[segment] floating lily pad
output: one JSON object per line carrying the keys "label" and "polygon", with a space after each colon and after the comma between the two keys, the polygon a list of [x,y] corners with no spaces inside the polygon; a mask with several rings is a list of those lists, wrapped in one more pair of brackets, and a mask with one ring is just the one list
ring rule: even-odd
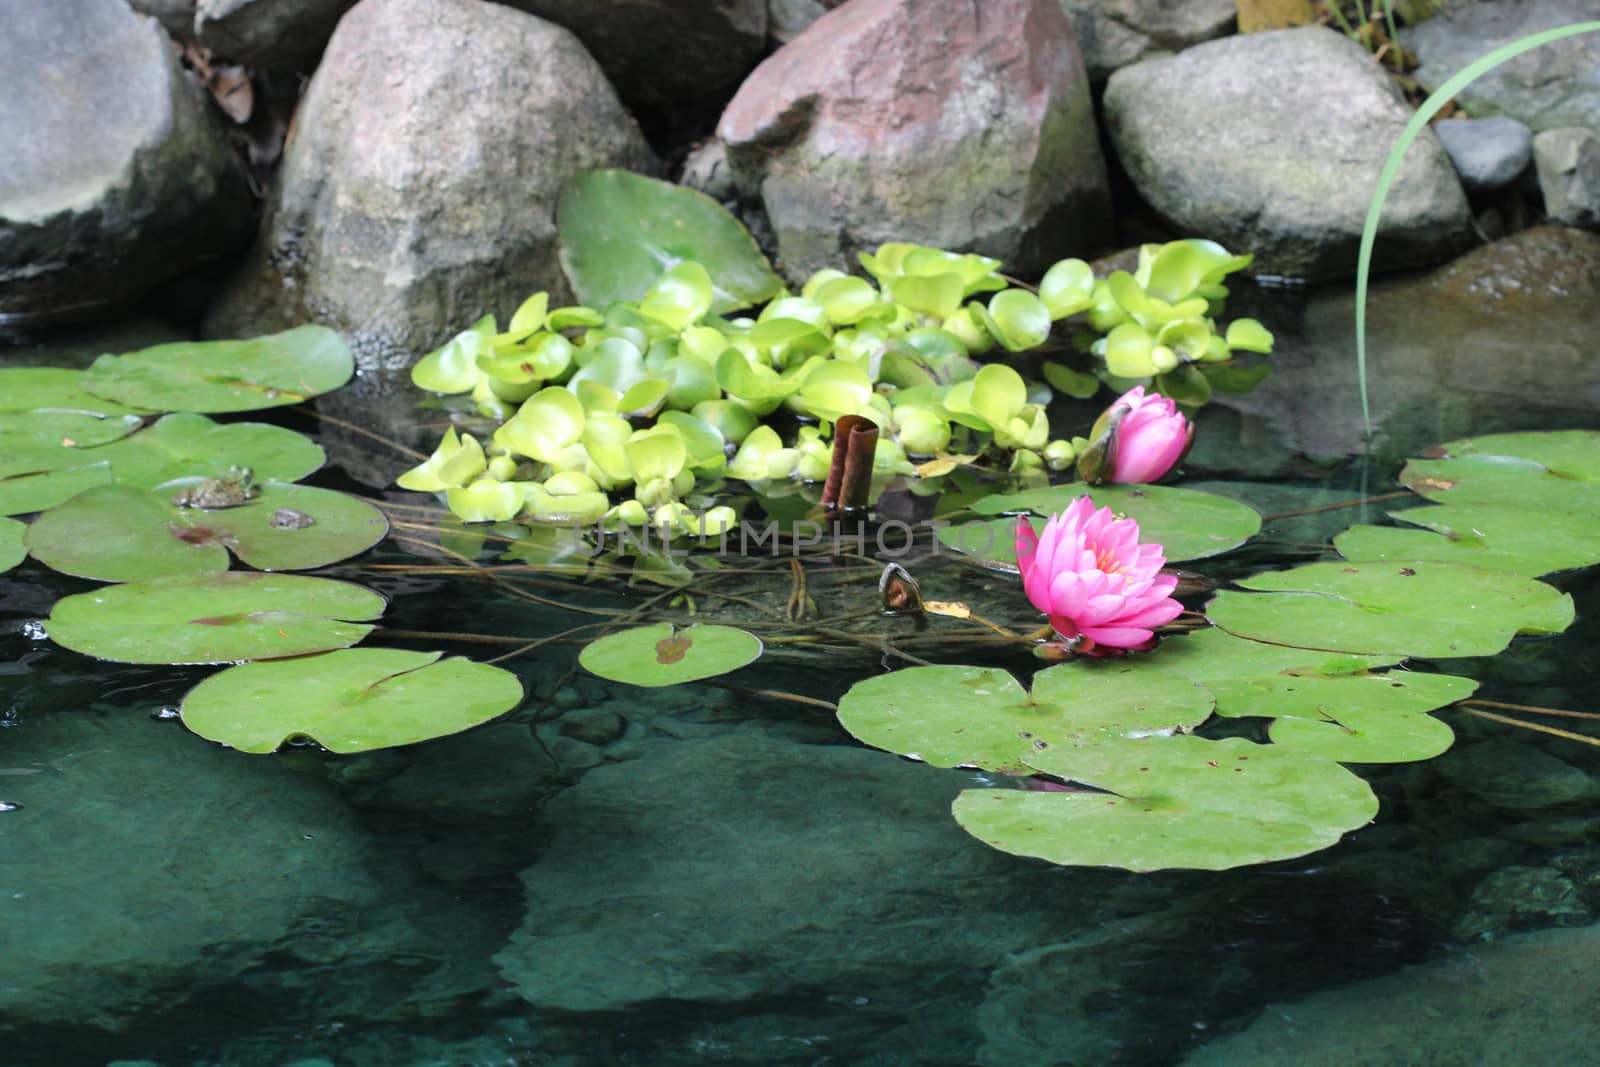
{"label": "floating lily pad", "polygon": [[1112,661],[1075,661],[1043,670],[1034,677],[1031,697],[1008,672],[996,669],[943,665],[909,668],[859,681],[840,699],[838,717],[845,729],[865,743],[942,767],[977,766],[1009,773],[1028,773],[1023,764],[1035,752],[1189,729],[1204,721],[1212,712],[1211,694],[1187,680],[1147,669],[1144,664]]}
{"label": "floating lily pad", "polygon": [[1278,745],[1312,753],[1343,762],[1372,763],[1393,763],[1426,760],[1442,754],[1454,743],[1454,733],[1447,724],[1430,715],[1382,708],[1358,708],[1350,707],[1329,718],[1286,717],[1275,719],[1268,731],[1272,741]]}
{"label": "floating lily pad", "polygon": [[42,511],[64,502],[89,488],[112,484],[111,463],[103,461],[63,470],[21,474],[0,479],[0,514],[13,515]]}
{"label": "floating lily pad", "polygon": [[580,172],[564,188],[557,208],[561,264],[581,302],[601,309],[616,301],[640,301],[668,269],[689,260],[705,268],[713,282],[711,310],[719,314],[761,303],[777,295],[783,287],[745,227],[720,204],[700,192],[622,170],[606,169]]}
{"label": "floating lily pad", "polygon": [[1563,431],[1503,434],[1453,441],[1429,451],[1445,458],[1410,460],[1400,474],[1400,482],[1428,499],[1460,505],[1521,506],[1543,512],[1575,512],[1592,515],[1600,508],[1600,431]]}
{"label": "floating lily pad", "polygon": [[9,455],[21,449],[70,447],[87,448],[108,443],[126,436],[143,426],[143,419],[136,415],[103,416],[79,411],[38,410],[0,414],[0,455]]}
{"label": "floating lily pad", "polygon": [[[1107,507],[1139,522],[1142,541],[1162,544],[1168,562],[1210,557],[1234,549],[1260,530],[1260,515],[1244,504],[1213,494],[1156,485],[1127,485],[1092,487],[1075,483],[1044,489],[982,497],[971,508],[981,516],[1028,512],[1045,517],[1063,511],[1078,496],[1089,495],[1098,507]],[[993,565],[1015,568],[1014,519],[958,524],[939,530],[940,543]],[[1043,521],[1034,523],[1041,530]]]}
{"label": "floating lily pad", "polygon": [[1513,573],[1428,561],[1363,564],[1328,562],[1258,575],[1239,583],[1257,593],[1223,591],[1214,598],[1206,612],[1214,624],[1236,635],[1258,641],[1332,651],[1440,658],[1494,655],[1518,633],[1558,633],[1574,619],[1571,598],[1547,585]]}
{"label": "floating lily pad", "polygon": [[994,789],[965,790],[952,808],[962,828],[995,848],[1060,864],[1117,867],[1137,871],[1177,868],[1217,870],[1302,856],[1335,843],[1346,832],[1368,823],[1378,810],[1378,801],[1364,781],[1332,761],[1310,753],[1234,739],[1214,741],[1184,736],[1114,742],[1074,749],[1058,748],[1036,754],[1027,761],[1036,769],[1104,792],[1040,792]]}
{"label": "floating lily pad", "polygon": [[181,707],[182,720],[194,733],[244,752],[269,753],[289,741],[306,738],[336,753],[351,753],[414,743],[462,731],[493,719],[518,705],[525,694],[518,678],[507,670],[457,657],[440,660],[442,653],[378,649],[348,649],[288,660],[248,663],[227,669],[203,681],[186,696]]}
{"label": "floating lily pad", "polygon": [[0,368],[0,412],[9,413],[48,409],[81,412],[109,416],[152,414],[147,410],[133,408],[89,393],[83,387],[84,372],[76,369],[40,367]]}
{"label": "floating lily pad", "polygon": [[26,525],[13,519],[0,518],[0,573],[10,570],[22,561],[28,555],[23,539],[27,529]]}
{"label": "floating lily pad", "polygon": [[374,628],[366,622],[380,617],[386,603],[381,595],[350,583],[318,578],[257,573],[226,572],[210,574],[180,575],[106,587],[59,600],[46,623],[47,634],[62,647],[115,662],[187,664],[220,663],[303,655],[345,647],[359,642]]}
{"label": "floating lily pad", "polygon": [[1424,559],[1512,571],[1533,577],[1600,563],[1600,502],[1591,501],[1589,510],[1550,511],[1532,506],[1540,514],[1530,522],[1530,506],[1481,504],[1425,506],[1394,513],[1390,516],[1421,529],[1356,525],[1335,537],[1334,545],[1345,558],[1359,562]]}
{"label": "floating lily pad", "polygon": [[661,687],[717,676],[740,668],[758,658],[763,650],[760,640],[748,632],[727,626],[699,624],[681,628],[664,623],[608,635],[588,644],[580,654],[580,662],[588,671],[608,679],[640,686]]}
{"label": "floating lily pad", "polygon": [[129,354],[100,356],[85,374],[81,384],[87,392],[119,403],[170,412],[216,413],[246,411],[294,404],[344,385],[354,373],[354,358],[340,333],[320,325],[306,325],[275,334],[242,340],[166,343]]}
{"label": "floating lily pad", "polygon": [[203,479],[180,479],[153,491],[115,485],[92,489],[37,517],[28,532],[28,544],[36,559],[57,570],[96,580],[126,582],[176,574],[227,571],[230,548],[244,563],[262,570],[303,570],[328,565],[368,549],[387,533],[387,521],[377,508],[347,493],[290,484],[268,483],[245,505],[220,509],[181,508],[172,501],[184,488],[201,483]]}

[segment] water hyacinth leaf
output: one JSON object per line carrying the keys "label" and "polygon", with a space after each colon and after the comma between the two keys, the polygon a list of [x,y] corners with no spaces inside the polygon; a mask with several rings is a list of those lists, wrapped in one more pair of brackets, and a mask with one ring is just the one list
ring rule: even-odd
{"label": "water hyacinth leaf", "polygon": [[1159,369],[1153,356],[1154,340],[1144,327],[1136,323],[1130,322],[1115,326],[1105,338],[1105,359],[1108,372],[1120,378],[1141,379],[1154,375]]}
{"label": "water hyacinth leaf", "polygon": [[1094,278],[1092,269],[1088,263],[1080,259],[1064,259],[1051,266],[1039,283],[1039,297],[1047,309],[1052,319],[1062,319],[1087,309],[1093,304]]}
{"label": "water hyacinth leaf", "polygon": [[105,444],[133,433],[143,425],[143,419],[136,415],[101,416],[93,413],[56,410],[0,413],[0,454],[13,454],[22,449],[42,448],[87,448]]}
{"label": "water hyacinth leaf", "polygon": [[1037,347],[1048,338],[1051,327],[1051,312],[1038,297],[1022,289],[1007,289],[996,293],[991,297],[987,308],[989,320],[997,329],[996,338],[1008,350],[1018,352]]}
{"label": "water hyacinth leaf", "polygon": [[[1029,511],[1043,517],[1061,512],[1078,496],[1089,495],[1097,507],[1106,507],[1139,523],[1142,541],[1162,544],[1168,561],[1199,559],[1230,551],[1256,534],[1260,530],[1261,516],[1247,505],[1210,493],[1160,485],[1112,485],[1093,487],[1074,483],[1042,489],[982,497],[971,506],[979,515],[996,515]],[[963,551],[974,552],[1003,565],[1015,565],[1013,537],[1007,532],[1015,523],[1001,523],[994,526],[993,546],[985,553],[978,547],[991,538],[976,528],[963,535],[961,524],[940,530],[941,542]]]}
{"label": "water hyacinth leaf", "polygon": [[663,623],[610,634],[586,645],[578,657],[582,667],[601,677],[638,686],[661,687],[718,676],[743,667],[760,656],[763,644],[756,636],[734,627],[700,624],[683,627]]}
{"label": "water hyacinth leaf", "polygon": [[1115,739],[1190,729],[1212,714],[1210,693],[1183,678],[1132,669],[1125,663],[1077,661],[1046,669],[1035,676],[1031,697],[1008,672],[997,669],[942,665],[908,668],[858,681],[839,701],[840,724],[862,742],[940,767],[973,766],[1009,773],[1028,773],[1024,765],[1031,754],[1055,748],[1104,743]]}
{"label": "water hyacinth leaf", "polygon": [[553,462],[564,448],[579,441],[584,427],[585,411],[579,398],[565,388],[553,386],[539,391],[522,404],[515,415],[502,424],[494,433],[495,443],[515,453],[543,462]]}
{"label": "water hyacinth leaf", "polygon": [[1225,273],[1235,258],[1216,242],[1200,239],[1182,239],[1163,244],[1150,262],[1145,288],[1149,294],[1169,303],[1174,303],[1189,297],[1209,279]]}
{"label": "water hyacinth leaf", "polygon": [[705,267],[695,261],[686,261],[674,265],[664,273],[646,293],[639,303],[639,312],[666,324],[676,331],[682,331],[695,323],[710,310],[713,299],[713,282]]}
{"label": "water hyacinth leaf", "polygon": [[713,280],[711,311],[722,314],[769,300],[784,287],[743,225],[719,203],[699,192],[622,170],[606,169],[578,173],[563,189],[557,211],[561,266],[583,304],[604,308],[616,301],[640,301],[666,270],[687,260],[699,263]]}
{"label": "water hyacinth leaf", "polygon": [[1194,407],[1202,406],[1210,400],[1212,393],[1211,381],[1196,365],[1182,364],[1173,369],[1158,375],[1155,381],[1155,391],[1179,404]]}
{"label": "water hyacinth leaf", "polygon": [[1027,402],[1027,387],[1020,375],[1012,368],[1004,364],[995,363],[983,366],[972,381],[970,404],[973,410],[991,426],[1004,426],[1008,420],[1019,413]]}
{"label": "water hyacinth leaf", "polygon": [[1095,395],[1101,387],[1101,381],[1092,373],[1076,370],[1058,362],[1048,361],[1042,365],[1043,376],[1052,388],[1076,399],[1087,399]]}
{"label": "water hyacinth leaf", "polygon": [[1398,763],[1431,759],[1448,750],[1456,738],[1449,725],[1429,714],[1407,713],[1388,708],[1347,708],[1328,718],[1284,717],[1275,719],[1269,729],[1269,736],[1275,745],[1307,752],[1341,762],[1362,763]]}
{"label": "water hyacinth leaf", "polygon": [[50,638],[64,647],[96,658],[118,662],[153,664],[206,664],[297,656],[351,646],[371,632],[386,603],[380,594],[350,583],[319,578],[261,573],[225,572],[193,575],[178,575],[102,588],[58,600],[44,626]]}
{"label": "water hyacinth leaf", "polygon": [[1274,341],[1273,335],[1255,319],[1243,318],[1232,321],[1227,328],[1225,338],[1227,346],[1232,349],[1260,353],[1271,353]]}
{"label": "water hyacinth leaf", "polygon": [[150,410],[121,404],[90,393],[83,388],[84,371],[75,369],[44,367],[0,368],[0,413],[11,413],[47,409],[79,412],[109,417],[127,415],[154,414]]}
{"label": "water hyacinth leaf", "polygon": [[1108,866],[1143,872],[1171,868],[1217,870],[1302,856],[1334,844],[1344,833],[1370,822],[1379,803],[1365,782],[1333,761],[1309,753],[1235,738],[1219,741],[1184,736],[1115,742],[1075,749],[1056,748],[1029,758],[1035,769],[1103,792],[1040,792],[994,789],[963,790],[952,807],[959,825],[994,848],[1063,865]]}
{"label": "water hyacinth leaf", "polygon": [[8,518],[0,518],[0,573],[10,570],[20,563],[28,554],[23,538],[28,528],[24,523]]}
{"label": "water hyacinth leaf", "polygon": [[890,277],[883,282],[886,291],[893,301],[917,312],[946,319],[959,308],[966,291],[961,276],[953,272],[933,275],[918,275]]}
{"label": "water hyacinth leaf", "polygon": [[522,702],[523,686],[514,673],[459,657],[441,658],[443,653],[377,649],[345,649],[291,660],[245,663],[212,675],[185,695],[180,711],[183,722],[193,733],[243,752],[271,753],[289,741],[308,739],[335,753],[351,753],[411,744],[460,732],[500,716]]}
{"label": "water hyacinth leaf", "polygon": [[411,368],[412,382],[421,389],[447,395],[471,391],[480,381],[478,358],[488,352],[488,343],[495,330],[494,316],[484,316],[473,326],[455,336],[438,349],[426,355]]}
{"label": "water hyacinth leaf", "polygon": [[1233,634],[1255,640],[1323,650],[1438,658],[1494,655],[1519,633],[1557,633],[1573,621],[1572,598],[1540,582],[1514,573],[1416,559],[1405,563],[1321,563],[1257,575],[1238,583],[1254,592],[1219,592],[1206,611],[1212,622]]}
{"label": "water hyacinth leaf", "polygon": [[354,359],[341,334],[322,325],[305,325],[283,332],[245,340],[167,343],[129,354],[101,356],[86,372],[82,384],[88,392],[120,403],[163,411],[211,413],[247,411],[296,403],[344,385],[354,375]]}
{"label": "water hyacinth leaf", "polygon": [[1546,511],[1530,521],[1529,509],[1518,506],[1501,507],[1489,504],[1445,505],[1391,512],[1391,517],[1422,529],[1356,525],[1339,534],[1333,543],[1344,558],[1359,562],[1419,559],[1438,560],[1538,576],[1600,563],[1600,525],[1591,511]]}

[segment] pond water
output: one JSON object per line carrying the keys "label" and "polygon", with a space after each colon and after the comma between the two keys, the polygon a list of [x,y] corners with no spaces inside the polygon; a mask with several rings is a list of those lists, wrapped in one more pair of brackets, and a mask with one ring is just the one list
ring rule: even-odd
{"label": "pond water", "polygon": [[[170,715],[204,671],[100,664],[42,641],[31,622],[83,584],[29,563],[0,579],[0,795],[0,815],[0,1062],[17,1067],[133,1061],[169,1065],[1396,1063],[1585,1061],[1597,1036],[1588,971],[1600,907],[1600,750],[1446,710],[1459,742],[1430,763],[1363,769],[1384,804],[1376,823],[1305,859],[1216,874],[1065,869],[988,850],[953,824],[948,804],[975,774],[927,769],[851,743],[826,709],[752,692],[775,689],[830,701],[879,664],[877,655],[778,655],[715,685],[648,691],[606,683],[574,669],[577,645],[554,643],[504,662],[526,682],[527,704],[496,724],[413,748],[338,759],[306,748],[253,758],[201,741]],[[1226,482],[1266,513],[1281,514],[1389,490],[1401,456],[1441,439],[1501,430],[1596,427],[1600,398],[1590,352],[1597,304],[1553,292],[1536,307],[1437,278],[1390,283],[1373,302],[1377,451],[1360,457],[1347,292],[1248,296],[1279,337],[1278,374],[1254,394],[1205,408],[1186,484]],[[386,628],[541,637],[581,624],[583,615],[515,597],[486,581],[420,569],[447,562],[390,544],[333,571],[390,595]],[[1600,683],[1600,579],[1588,572],[1555,579],[1578,600],[1579,623],[1555,639],[1522,639],[1493,660],[1446,662],[1442,669],[1481,678],[1483,698],[1588,711]],[[1276,519],[1233,569],[1304,560],[1344,525],[1379,519],[1388,502]],[[324,410],[429,448],[435,434],[407,392],[370,379],[323,402]],[[331,425],[321,434],[336,462],[322,485],[380,484],[408,462]],[[116,334],[13,349],[7,363],[62,361],[151,342],[164,328],[136,323]],[[1002,578],[954,566],[919,573],[931,598],[1004,594]],[[638,595],[574,583],[539,594],[588,606],[637,602]],[[504,646],[459,645],[481,659]]]}

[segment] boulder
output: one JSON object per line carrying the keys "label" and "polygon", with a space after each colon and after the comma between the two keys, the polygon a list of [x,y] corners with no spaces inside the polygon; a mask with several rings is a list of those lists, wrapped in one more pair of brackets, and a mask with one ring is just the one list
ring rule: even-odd
{"label": "boulder", "polygon": [[[1110,78],[1104,100],[1106,120],[1120,160],[1145,200],[1182,232],[1216,240],[1237,252],[1255,254],[1255,273],[1316,280],[1353,274],[1367,207],[1384,160],[1411,113],[1388,76],[1357,43],[1321,26],[1236,36],[1196,46],[1175,57],[1125,67]],[[1471,220],[1466,197],[1448,157],[1431,133],[1424,132],[1411,147],[1385,203],[1375,262],[1383,270],[1442,259],[1471,238]]]}
{"label": "boulder", "polygon": [[363,367],[406,366],[486,312],[508,315],[530,292],[546,288],[557,305],[571,296],[556,260],[555,208],[561,185],[575,172],[594,167],[651,167],[654,161],[638,130],[584,48],[569,32],[529,15],[480,0],[363,0],[343,18],[306,93],[270,197],[262,235],[206,326],[213,336],[265,333],[311,319],[347,331]]}
{"label": "boulder", "polygon": [[[1536,132],[1565,126],[1586,126],[1600,131],[1600,34],[1588,33],[1541,45],[1482,74],[1453,97],[1472,116],[1504,115],[1519,119]],[[1510,2],[1444,5],[1443,12],[1399,34],[1403,45],[1420,59],[1420,65],[1411,76],[1430,92],[1460,70],[1499,47],[1536,32],[1597,19],[1595,0],[1517,0]]]}
{"label": "boulder", "polygon": [[127,0],[128,5],[138,12],[156,17],[172,37],[181,40],[192,37],[195,11],[198,0]]}
{"label": "boulder", "polygon": [[1584,127],[1564,127],[1543,130],[1533,138],[1533,154],[1547,215],[1552,222],[1600,230],[1600,129]]}
{"label": "boulder", "polygon": [[591,51],[623,99],[634,109],[653,118],[676,116],[709,108],[712,115],[759,59],[767,47],[768,0],[498,0],[569,29]]}
{"label": "boulder", "polygon": [[195,38],[216,57],[256,69],[281,69],[311,73],[341,17],[356,0],[198,0],[193,25]]}
{"label": "boulder", "polygon": [[1525,170],[1532,157],[1533,137],[1531,130],[1518,120],[1502,116],[1495,116],[1477,120],[1449,119],[1433,123],[1433,129],[1466,188],[1473,191],[1492,191],[1507,186]]}
{"label": "boulder", "polygon": [[1175,52],[1227,34],[1233,29],[1236,16],[1236,0],[1187,0],[1181,4],[1165,0],[1059,0],[1071,23],[1090,78],[1097,84],[1102,83],[1116,70],[1162,52]]}
{"label": "boulder", "polygon": [[155,19],[135,13],[124,0],[63,0],[50,4],[5,0],[0,5],[6,29],[0,40],[0,142],[8,147],[0,158],[0,322],[72,317],[96,306],[127,299],[209,257],[234,250],[247,239],[253,216],[248,183],[201,91],[179,65],[173,46]]}
{"label": "boulder", "polygon": [[856,0],[825,15],[756,69],[723,114],[718,130],[740,184],[758,188],[776,234],[780,256],[792,279],[821,267],[850,267],[856,253],[889,241],[906,241],[1000,257],[1015,271],[1032,272],[1063,256],[1096,251],[1109,234],[1109,199],[1086,75],[1058,0],[995,0],[978,8],[929,0]]}

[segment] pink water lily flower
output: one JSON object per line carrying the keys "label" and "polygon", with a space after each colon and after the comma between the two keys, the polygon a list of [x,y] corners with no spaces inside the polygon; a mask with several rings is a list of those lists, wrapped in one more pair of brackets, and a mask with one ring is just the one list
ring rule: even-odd
{"label": "pink water lily flower", "polygon": [[1078,642],[1077,651],[1090,651],[1096,646],[1128,650],[1152,647],[1154,640],[1153,628],[1168,623],[1181,613],[1182,605],[1172,597],[1178,578],[1160,573],[1166,562],[1161,544],[1139,542],[1140,531],[1135,519],[1117,519],[1109,507],[1096,510],[1093,501],[1087,495],[1074,500],[1065,511],[1050,518],[1041,534],[1036,534],[1027,518],[1020,519],[1016,531],[1016,550],[1024,588],[1031,603],[1049,616],[1051,625],[1061,637]]}
{"label": "pink water lily flower", "polygon": [[1136,386],[1113,403],[1107,414],[1115,413],[1118,408],[1127,408],[1116,428],[1116,442],[1111,481],[1117,483],[1151,483],[1161,478],[1177,464],[1189,447],[1193,434],[1193,425],[1177,408],[1173,400],[1153,392],[1147,394],[1143,386]]}

